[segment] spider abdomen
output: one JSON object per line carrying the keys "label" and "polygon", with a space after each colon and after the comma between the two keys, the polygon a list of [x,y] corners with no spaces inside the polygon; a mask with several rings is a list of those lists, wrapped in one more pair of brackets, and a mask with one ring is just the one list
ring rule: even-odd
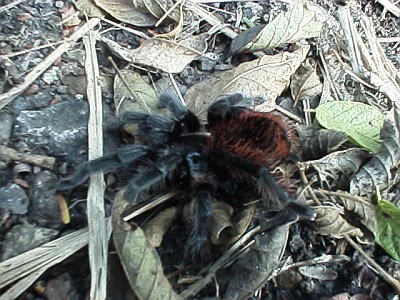
{"label": "spider abdomen", "polygon": [[286,157],[291,153],[293,144],[296,138],[290,125],[283,117],[272,113],[255,112],[250,110],[245,110],[236,118],[222,121],[212,128],[211,136],[209,146],[211,149],[220,148],[227,150],[234,154],[265,166],[270,168],[278,164],[282,158]]}

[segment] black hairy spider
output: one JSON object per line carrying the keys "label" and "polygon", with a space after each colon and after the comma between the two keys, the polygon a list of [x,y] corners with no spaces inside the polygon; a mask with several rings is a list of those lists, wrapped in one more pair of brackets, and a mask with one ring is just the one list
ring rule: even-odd
{"label": "black hairy spider", "polygon": [[[293,219],[302,216],[311,220],[314,215],[311,209],[295,203],[270,172],[281,160],[290,156],[295,137],[288,123],[280,116],[270,113],[256,112],[242,105],[244,99],[241,93],[223,97],[208,109],[208,128],[200,123],[197,117],[182,103],[173,97],[166,95],[160,96],[160,104],[168,109],[172,113],[171,117],[137,112],[125,112],[110,126],[114,129],[126,124],[137,124],[138,134],[144,143],[125,145],[115,153],[87,162],[72,177],[61,180],[58,190],[69,189],[82,183],[94,172],[131,168],[142,168],[127,184],[124,196],[130,202],[136,201],[138,195],[161,181],[166,181],[166,188],[174,189],[193,200],[193,226],[188,242],[194,257],[200,256],[209,239],[209,226],[213,202],[217,199],[239,206],[259,198],[268,210],[279,210],[283,208],[294,213],[288,216]],[[283,224],[289,220],[278,220]]]}

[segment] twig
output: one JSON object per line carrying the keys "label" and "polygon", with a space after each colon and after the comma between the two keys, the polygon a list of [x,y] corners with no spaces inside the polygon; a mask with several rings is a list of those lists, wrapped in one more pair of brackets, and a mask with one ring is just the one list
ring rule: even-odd
{"label": "twig", "polygon": [[11,148],[9,148],[5,146],[0,146],[0,156],[3,156],[13,161],[18,161],[28,163],[48,169],[53,170],[55,165],[56,159],[52,157],[50,157],[39,155],[21,153]]}
{"label": "twig", "polygon": [[361,247],[351,239],[348,235],[344,235],[344,237],[349,244],[360,253],[377,272],[384,280],[392,286],[395,291],[397,295],[400,295],[400,282],[393,277],[388,273],[379,265],[369,256],[365,253]]}

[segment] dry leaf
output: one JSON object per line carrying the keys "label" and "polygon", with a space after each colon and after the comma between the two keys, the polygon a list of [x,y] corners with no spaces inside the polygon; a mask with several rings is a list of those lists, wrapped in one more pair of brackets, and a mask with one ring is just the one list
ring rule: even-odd
{"label": "dry leaf", "polygon": [[294,43],[300,41],[300,40],[319,36],[323,25],[324,17],[315,11],[309,8],[309,5],[302,1],[295,1],[293,6],[286,12],[280,14],[272,21],[260,30],[261,28],[252,29],[239,35],[232,41],[230,53],[243,52],[252,52],[276,47],[283,44]]}
{"label": "dry leaf", "polygon": [[347,137],[345,133],[340,131],[324,129],[316,130],[314,128],[302,125],[296,127],[300,137],[301,148],[303,152],[302,156],[303,160],[314,160],[319,159],[327,155],[340,149],[341,146],[347,141]]}
{"label": "dry leaf", "polygon": [[273,229],[263,234],[259,234],[255,236],[255,243],[247,253],[239,259],[228,274],[223,272],[221,273],[224,277],[229,276],[229,279],[225,278],[229,283],[225,293],[222,299],[247,299],[267,281],[272,273],[276,269],[280,262],[283,254],[286,247],[288,234],[290,225],[285,225]]}
{"label": "dry leaf", "polygon": [[[266,55],[260,58],[250,62],[246,62],[231,70],[214,74],[210,77],[196,84],[189,89],[185,97],[188,106],[194,113],[198,114],[205,111],[208,106],[221,95],[226,94],[241,93],[248,97],[263,97],[268,101],[256,107],[257,110],[264,111],[272,111],[275,107],[275,100],[289,84],[290,78],[305,58],[309,50],[309,46],[303,46],[292,52],[285,52],[275,55]],[[204,118],[204,114],[199,118]]]}
{"label": "dry leaf", "polygon": [[80,0],[76,2],[76,8],[83,13],[89,17],[96,17],[101,18],[105,16],[105,12],[97,6],[94,0]]}
{"label": "dry leaf", "polygon": [[[127,49],[122,47],[117,43],[100,35],[99,39],[107,44],[111,51],[125,60],[132,63],[146,66],[158,69],[168,73],[178,73],[182,72],[184,68],[194,60],[198,58],[203,53],[196,50],[168,40],[153,38],[143,41],[139,47],[132,50]],[[204,46],[203,51],[207,48],[205,41],[203,45]]]}
{"label": "dry leaf", "polygon": [[360,219],[360,221],[375,237],[377,232],[377,223],[375,211],[376,211],[376,206],[369,202],[361,200],[361,198],[357,200],[344,197],[340,197],[341,201],[343,202],[344,208],[348,211],[355,213]]}
{"label": "dry leaf", "polygon": [[160,109],[158,107],[158,98],[156,93],[153,87],[149,84],[147,82],[144,77],[135,72],[131,70],[122,70],[121,73],[127,85],[121,80],[120,76],[116,76],[114,82],[114,101],[116,108],[117,106],[118,113],[129,111],[146,112],[146,108],[143,107],[145,105],[153,112],[160,112]]}
{"label": "dry leaf", "polygon": [[177,215],[177,207],[171,207],[162,211],[144,225],[143,230],[150,246],[155,247],[155,248],[160,246],[162,242],[164,236],[173,221]]}
{"label": "dry leaf", "polygon": [[94,0],[97,5],[119,21],[138,26],[154,26],[159,19],[150,14],[150,12],[143,9],[136,5],[135,4],[141,3],[141,1],[119,0]]}
{"label": "dry leaf", "polygon": [[113,207],[112,215],[113,235],[114,243],[122,265],[131,287],[137,295],[139,299],[179,299],[179,296],[174,292],[172,287],[167,278],[164,276],[162,263],[155,249],[149,246],[146,238],[142,229],[138,227],[133,230],[131,226],[122,220],[121,214],[128,205],[128,203],[123,197],[123,190],[116,195]]}
{"label": "dry leaf", "polygon": [[[353,175],[357,172],[367,156],[368,155],[366,151],[356,148],[352,148],[347,150],[334,152],[318,160],[303,162],[299,163],[299,166],[305,168],[312,167],[317,171],[320,179],[321,185],[325,185],[329,189],[335,188],[344,190],[348,188],[348,184]],[[340,185],[347,185],[343,187]]]}
{"label": "dry leaf", "polygon": [[296,73],[292,76],[292,80],[290,86],[292,96],[296,103],[299,101],[304,100],[311,99],[321,94],[322,92],[322,84],[319,77],[316,73],[315,60],[308,58],[303,63],[296,71]]}
{"label": "dry leaf", "polygon": [[340,213],[338,209],[333,207],[324,206],[322,207],[314,207],[314,211],[316,212],[317,216],[312,224],[315,229],[317,233],[324,235],[331,236],[337,238],[341,238],[345,235],[356,237],[362,237],[363,235],[362,231],[359,228],[355,227],[347,222]]}

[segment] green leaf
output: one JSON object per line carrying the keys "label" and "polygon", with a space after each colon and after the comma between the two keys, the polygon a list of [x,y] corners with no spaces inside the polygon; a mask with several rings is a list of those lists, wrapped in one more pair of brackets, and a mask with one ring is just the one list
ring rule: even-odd
{"label": "green leaf", "polygon": [[377,228],[376,243],[382,247],[386,252],[396,260],[400,262],[400,210],[396,206],[389,202],[384,200],[380,200],[376,209],[377,224]]}
{"label": "green leaf", "polygon": [[317,107],[316,112],[316,117],[319,123],[324,127],[328,129],[333,129],[345,132],[351,141],[373,153],[379,152],[380,144],[380,133],[385,117],[380,111],[371,106],[359,102],[343,101],[330,101]]}

